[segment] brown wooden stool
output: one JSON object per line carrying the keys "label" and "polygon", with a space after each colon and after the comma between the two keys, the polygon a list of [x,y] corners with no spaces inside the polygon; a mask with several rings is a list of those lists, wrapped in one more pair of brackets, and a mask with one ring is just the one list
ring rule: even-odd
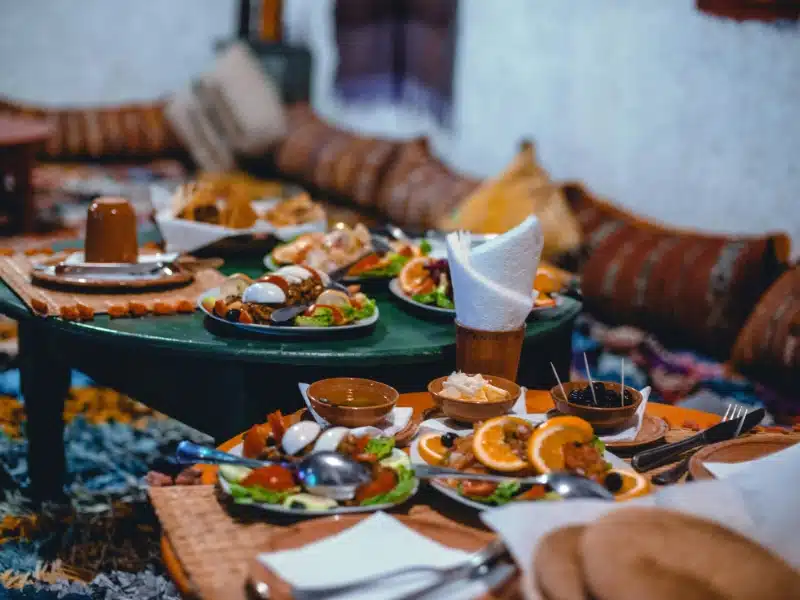
{"label": "brown wooden stool", "polygon": [[7,235],[18,233],[29,233],[34,230],[35,212],[32,179],[32,173],[37,145],[46,140],[53,132],[52,127],[47,123],[24,118],[10,118],[0,116],[0,233]]}

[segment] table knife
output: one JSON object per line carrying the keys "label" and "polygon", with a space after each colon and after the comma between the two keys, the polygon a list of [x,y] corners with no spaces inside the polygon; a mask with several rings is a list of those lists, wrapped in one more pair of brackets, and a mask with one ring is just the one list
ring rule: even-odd
{"label": "table knife", "polygon": [[632,457],[631,464],[637,472],[643,472],[672,462],[679,458],[685,453],[702,446],[731,439],[750,430],[761,422],[765,415],[765,409],[761,408],[746,414],[743,418],[726,421],[713,426],[693,436],[681,441],[642,451]]}

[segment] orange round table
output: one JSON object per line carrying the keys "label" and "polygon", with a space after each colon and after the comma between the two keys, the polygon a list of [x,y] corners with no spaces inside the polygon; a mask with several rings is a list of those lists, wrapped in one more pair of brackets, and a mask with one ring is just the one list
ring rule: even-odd
{"label": "orange round table", "polygon": [[[685,422],[689,421],[702,428],[710,427],[720,421],[720,416],[695,410],[654,403],[648,403],[646,410],[647,414],[663,418],[673,428],[682,427]],[[182,594],[188,595],[190,588],[188,580],[166,536],[162,536],[161,542],[162,556],[167,570]],[[554,407],[548,391],[529,390],[527,394],[527,407],[529,413],[545,413]],[[431,396],[426,392],[402,394],[397,405],[412,407],[416,414],[432,406]],[[216,484],[216,467],[202,466],[202,483],[207,484]],[[218,446],[222,450],[229,450],[242,442],[242,433]]]}

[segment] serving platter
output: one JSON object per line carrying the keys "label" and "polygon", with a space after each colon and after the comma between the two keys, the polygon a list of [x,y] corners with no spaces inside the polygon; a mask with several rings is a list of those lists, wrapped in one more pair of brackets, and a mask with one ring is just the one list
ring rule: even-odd
{"label": "serving platter", "polygon": [[689,462],[689,472],[692,478],[696,480],[714,479],[715,477],[703,464],[707,462],[728,463],[735,463],[754,460],[785,449],[800,442],[800,436],[793,434],[776,433],[778,434],[759,434],[728,440],[707,446],[697,451],[691,458]]}
{"label": "serving platter", "polygon": [[[87,263],[82,252],[75,252],[66,257],[52,257],[33,265],[30,275],[32,281],[39,285],[66,287],[77,289],[127,291],[154,288],[175,287],[189,284],[195,279],[191,270],[182,268],[175,261],[179,255],[173,253],[167,254],[141,254],[138,258],[138,262],[134,265],[106,263]],[[109,273],[96,272],[88,273],[74,273],[57,271],[60,265],[78,268],[82,267],[104,269],[109,269]],[[170,264],[162,268],[157,268],[159,263]],[[154,270],[140,268],[152,265]],[[131,271],[125,272],[128,267]]]}
{"label": "serving platter", "polygon": [[[275,504],[259,503],[246,504],[246,506],[256,508],[268,512],[287,515],[300,516],[310,516],[317,517],[323,515],[336,515],[366,513],[392,509],[407,502],[417,493],[419,486],[418,479],[414,488],[410,495],[402,501],[398,503],[379,504],[364,506],[345,506],[322,510],[314,510],[291,508]],[[229,483],[225,478],[218,474],[217,479],[221,490],[232,499],[231,490]],[[243,444],[241,443],[229,450],[229,453],[238,456],[242,456]]]}
{"label": "serving platter", "polygon": [[203,292],[197,300],[198,307],[205,315],[214,320],[239,329],[267,335],[315,337],[342,332],[350,332],[364,330],[372,326],[378,321],[380,313],[376,305],[374,315],[347,325],[328,327],[315,327],[281,326],[254,324],[248,324],[229,321],[206,309],[202,301],[209,297],[217,298],[220,294],[219,286]]}
{"label": "serving platter", "polygon": [[[432,479],[429,483],[436,491],[450,498],[459,503],[479,511],[483,511],[491,508],[495,508],[495,506],[482,503],[472,500],[463,496],[455,489],[443,483]],[[426,428],[426,424],[424,421],[420,428],[420,434],[413,442],[409,450],[412,466],[427,464],[421,455],[418,448],[419,440],[423,434],[430,432],[444,433],[439,426]],[[604,459],[610,464],[613,469],[628,471],[633,472],[632,467],[622,459],[611,453],[606,450],[604,453]],[[453,431],[459,435],[468,435],[471,431],[462,431],[460,433]],[[534,423],[539,421],[527,418],[523,415],[517,415]]]}

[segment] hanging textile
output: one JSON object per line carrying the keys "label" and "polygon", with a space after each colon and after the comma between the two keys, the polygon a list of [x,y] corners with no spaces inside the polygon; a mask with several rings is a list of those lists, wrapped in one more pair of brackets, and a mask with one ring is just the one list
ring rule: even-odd
{"label": "hanging textile", "polygon": [[335,83],[337,92],[347,101],[388,101],[395,104],[406,104],[430,112],[441,122],[448,122],[452,108],[453,68],[456,39],[456,17],[458,0],[336,0],[335,26],[339,60]]}

